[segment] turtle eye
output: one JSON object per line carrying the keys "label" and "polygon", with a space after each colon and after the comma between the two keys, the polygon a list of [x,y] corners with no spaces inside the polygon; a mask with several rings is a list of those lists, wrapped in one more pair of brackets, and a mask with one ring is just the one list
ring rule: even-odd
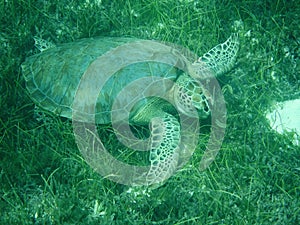
{"label": "turtle eye", "polygon": [[195,86],[195,82],[189,82],[189,83],[186,87],[186,88],[188,91],[192,91],[193,92],[195,88],[196,84]]}
{"label": "turtle eye", "polygon": [[206,116],[209,114],[210,110],[209,106],[208,101],[204,93],[202,88],[199,83],[195,81],[191,81],[189,85],[188,86],[188,92],[191,97],[191,103],[197,110],[200,115]]}
{"label": "turtle eye", "polygon": [[192,105],[193,103],[194,107],[196,107],[198,111],[202,111],[206,114],[207,112],[208,114],[210,110],[209,105],[207,99],[202,91],[199,89],[201,91],[197,92],[194,92],[192,98]]}

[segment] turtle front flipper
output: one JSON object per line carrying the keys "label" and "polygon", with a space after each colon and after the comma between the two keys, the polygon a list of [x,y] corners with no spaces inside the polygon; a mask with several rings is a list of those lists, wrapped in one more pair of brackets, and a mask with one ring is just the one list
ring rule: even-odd
{"label": "turtle front flipper", "polygon": [[170,114],[165,113],[162,117],[156,117],[151,120],[151,138],[150,136],[151,143],[151,147],[149,159],[151,164],[150,169],[147,175],[147,181],[148,185],[158,184],[169,178],[175,171],[177,167],[179,156],[180,129],[180,125],[176,118]]}
{"label": "turtle front flipper", "polygon": [[193,63],[193,67],[198,67],[196,73],[197,77],[201,77],[205,79],[204,74],[207,74],[207,70],[213,72],[213,75],[216,76],[226,72],[231,69],[235,61],[239,47],[238,34],[235,33],[230,36],[225,42],[216,46],[209,51],[201,57],[195,62]]}

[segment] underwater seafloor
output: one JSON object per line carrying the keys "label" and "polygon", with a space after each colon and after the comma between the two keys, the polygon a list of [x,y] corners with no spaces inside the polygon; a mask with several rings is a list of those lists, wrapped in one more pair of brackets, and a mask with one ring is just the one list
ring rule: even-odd
{"label": "underwater seafloor", "polygon": [[[83,1],[3,0],[0,4],[1,25],[0,42],[0,170],[0,224],[224,224],[300,224],[300,155],[299,136],[294,129],[277,133],[265,116],[277,103],[300,99],[300,29],[299,25],[300,5],[298,0],[223,1],[163,0],[87,0]],[[200,171],[198,166],[204,151],[206,135],[200,135],[197,149],[187,164],[159,187],[151,189],[134,189],[102,177],[86,163],[75,144],[71,121],[46,112],[38,113],[26,89],[21,67],[26,58],[38,52],[33,39],[38,38],[54,44],[70,42],[81,38],[101,36],[132,37],[165,41],[183,46],[200,55],[227,39],[233,31],[239,34],[240,47],[234,67],[228,72],[217,78],[225,98],[227,111],[227,123],[224,140],[216,158],[207,170]],[[110,139],[112,129],[109,124],[99,126],[108,147],[115,150],[120,145]],[[283,112],[292,114],[290,124],[299,124],[299,106]]]}

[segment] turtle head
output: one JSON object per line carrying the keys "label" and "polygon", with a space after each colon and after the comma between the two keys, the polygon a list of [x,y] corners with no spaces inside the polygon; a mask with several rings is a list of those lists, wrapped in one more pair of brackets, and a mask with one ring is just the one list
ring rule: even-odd
{"label": "turtle head", "polygon": [[[201,118],[206,118],[210,113],[210,108],[208,103],[208,98],[212,99],[210,95],[206,89],[201,83],[208,79],[213,78],[226,72],[232,68],[234,64],[237,54],[239,46],[238,34],[232,34],[225,42],[216,46],[209,51],[193,63],[187,65],[189,73],[192,74],[192,77],[186,74],[185,73],[179,76],[174,87],[174,97],[175,103],[177,107],[180,111],[186,115],[196,117],[194,116],[199,116]],[[198,113],[195,112],[195,107]]]}
{"label": "turtle head", "polygon": [[210,109],[206,95],[204,87],[197,81],[191,77],[186,74],[181,74],[176,81],[176,84],[174,88],[174,99],[178,110],[182,113],[190,117],[195,117],[206,118],[210,113]]}

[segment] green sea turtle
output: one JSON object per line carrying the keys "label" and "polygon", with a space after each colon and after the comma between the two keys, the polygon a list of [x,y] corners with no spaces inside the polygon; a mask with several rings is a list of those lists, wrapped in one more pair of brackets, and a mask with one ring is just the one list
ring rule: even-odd
{"label": "green sea turtle", "polygon": [[[140,62],[132,64],[121,69],[107,80],[97,98],[94,117],[97,124],[106,124],[111,122],[112,107],[114,100],[120,91],[133,81],[139,78],[154,76],[158,78],[162,77],[174,81],[174,85],[162,85],[161,89],[165,90],[167,99],[175,103],[177,109],[182,113],[188,116],[195,117],[193,109],[197,109],[197,117],[206,118],[210,113],[210,104],[205,88],[199,81],[199,77],[203,80],[210,77],[201,77],[201,74],[207,71],[214,76],[218,76],[231,68],[235,60],[238,49],[238,36],[234,33],[228,40],[212,49],[187,67],[187,71],[192,71],[193,75],[177,70],[174,66],[156,62]],[[105,37],[101,38],[90,38],[50,48],[40,53],[27,58],[22,67],[27,89],[33,101],[40,107],[63,117],[72,118],[73,103],[78,87],[83,75],[94,61],[107,52],[120,46],[138,41],[137,39],[117,37]],[[130,113],[129,123],[134,124],[150,124],[150,168],[146,175],[146,184],[153,184],[162,182],[175,171],[182,156],[180,147],[181,131],[180,123],[177,117],[173,115],[174,108],[161,99],[153,97],[145,99],[134,106]],[[81,117],[84,122],[91,121],[87,112],[85,117]],[[88,110],[84,102],[81,108],[84,114]],[[172,57],[176,59],[176,54],[171,51]],[[88,82],[93,88],[93,80]],[[145,45],[145,55],[148,50]],[[120,57],[112,60],[120,60]],[[179,63],[185,64],[184,60]]]}

